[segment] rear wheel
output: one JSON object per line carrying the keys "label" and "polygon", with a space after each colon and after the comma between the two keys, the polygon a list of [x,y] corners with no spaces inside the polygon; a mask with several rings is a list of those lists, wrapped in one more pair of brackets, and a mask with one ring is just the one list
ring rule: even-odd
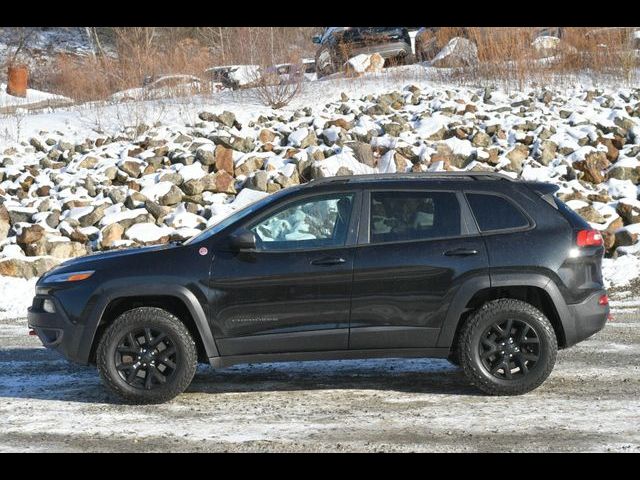
{"label": "rear wheel", "polygon": [[178,318],[163,309],[152,307],[142,307],[126,311],[108,327],[100,341],[97,352],[97,364],[100,375],[107,388],[126,401],[137,404],[160,403],[170,400],[187,388],[194,376],[197,364],[197,355],[195,343],[188,330]]}
{"label": "rear wheel", "polygon": [[494,395],[514,395],[526,393],[536,388],[544,382],[553,369],[557,353],[557,340],[552,325],[542,312],[526,302],[512,299],[500,299],[486,303],[468,319],[460,335],[458,346],[460,364],[471,382],[486,393]]}

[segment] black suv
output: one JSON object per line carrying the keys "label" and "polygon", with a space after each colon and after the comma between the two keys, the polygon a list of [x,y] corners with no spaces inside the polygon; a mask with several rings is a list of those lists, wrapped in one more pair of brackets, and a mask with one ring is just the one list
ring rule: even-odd
{"label": "black suv", "polygon": [[340,71],[345,62],[357,55],[379,53],[383,58],[401,63],[413,63],[415,59],[413,53],[408,27],[327,27],[322,34],[313,37],[313,42],[319,45],[315,58],[317,75],[320,77]]}
{"label": "black suv", "polygon": [[461,366],[471,382],[488,394],[521,394],[538,387],[554,367],[557,349],[571,346],[604,328],[609,310],[601,272],[602,236],[553,195],[558,187],[543,183],[514,181],[504,175],[473,172],[335,177],[285,189],[238,211],[185,243],[106,252],[67,261],[40,278],[28,319],[42,342],[75,362],[95,363],[107,387],[128,401],[137,403],[164,402],[188,388],[199,360],[220,367],[244,363],[384,357],[440,357]]}

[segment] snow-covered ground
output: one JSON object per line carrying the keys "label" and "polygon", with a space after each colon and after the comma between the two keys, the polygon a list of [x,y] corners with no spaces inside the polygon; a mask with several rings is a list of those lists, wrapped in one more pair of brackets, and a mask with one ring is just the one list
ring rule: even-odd
{"label": "snow-covered ground", "polygon": [[[305,83],[302,92],[288,106],[276,111],[261,104],[254,90],[229,91],[178,98],[141,101],[96,103],[0,116],[0,271],[19,271],[30,277],[62,259],[85,252],[190,237],[253,199],[312,177],[349,173],[454,170],[498,170],[517,178],[554,182],[560,186],[560,196],[607,236],[609,252],[616,258],[605,258],[604,271],[608,287],[624,287],[640,275],[637,236],[640,231],[640,203],[637,199],[640,163],[640,89],[621,86],[595,88],[583,79],[574,85],[531,87],[520,90],[455,86],[440,82],[434,68],[414,64],[355,79],[338,78]],[[26,306],[34,285],[0,276],[1,292],[16,292],[14,305],[1,307],[0,316],[9,317]],[[10,218],[3,238],[2,208]],[[44,258],[28,267],[23,262]]]}
{"label": "snow-covered ground", "polygon": [[517,452],[542,451],[640,451],[640,369],[640,322],[637,313],[618,313],[598,335],[567,350],[560,351],[554,371],[542,386],[525,396],[486,397],[469,385],[461,370],[444,360],[416,359],[362,360],[245,365],[217,370],[201,364],[188,391],[167,404],[147,406],[121,405],[107,394],[94,368],[73,364],[42,348],[36,338],[28,336],[25,323],[0,320],[0,451],[368,451]]}

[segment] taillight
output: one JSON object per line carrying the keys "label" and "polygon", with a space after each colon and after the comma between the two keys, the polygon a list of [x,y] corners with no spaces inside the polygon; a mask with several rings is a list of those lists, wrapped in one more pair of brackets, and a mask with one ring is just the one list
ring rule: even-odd
{"label": "taillight", "polygon": [[597,230],[580,230],[577,234],[576,244],[580,247],[593,246],[599,246],[603,245],[603,238],[601,233]]}
{"label": "taillight", "polygon": [[604,306],[609,305],[609,300],[607,295],[605,294],[599,297],[598,303],[600,306]]}

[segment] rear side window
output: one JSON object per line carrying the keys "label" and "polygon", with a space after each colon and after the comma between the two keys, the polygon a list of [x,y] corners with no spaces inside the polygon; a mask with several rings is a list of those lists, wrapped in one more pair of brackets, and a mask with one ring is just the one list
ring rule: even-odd
{"label": "rear side window", "polygon": [[473,213],[478,224],[479,229],[483,232],[497,230],[501,230],[525,227],[529,225],[529,221],[519,209],[512,203],[508,200],[502,197],[494,195],[470,193],[466,195]]}
{"label": "rear side window", "polygon": [[461,221],[460,208],[456,195],[450,192],[422,192],[400,191],[371,192],[370,242],[375,243],[427,239],[442,237],[457,236],[461,234]]}

